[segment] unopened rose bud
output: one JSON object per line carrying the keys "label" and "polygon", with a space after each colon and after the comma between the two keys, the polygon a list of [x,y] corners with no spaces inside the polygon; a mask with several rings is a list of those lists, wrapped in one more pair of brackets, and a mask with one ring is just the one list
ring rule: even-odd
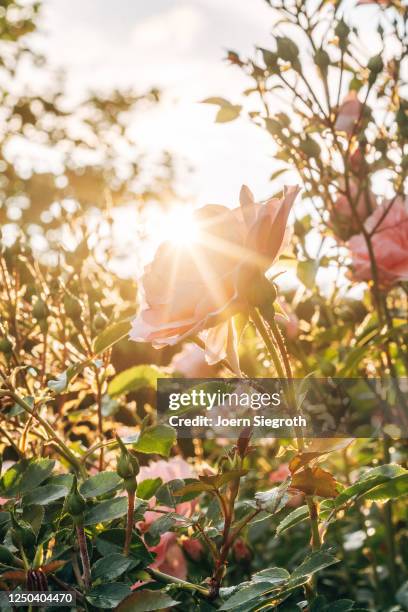
{"label": "unopened rose bud", "polygon": [[39,322],[42,321],[46,320],[49,314],[49,310],[47,304],[39,297],[38,297],[34,304],[32,312],[33,318]]}
{"label": "unopened rose bud", "polygon": [[315,64],[318,66],[323,73],[327,73],[327,70],[330,64],[330,58],[328,54],[325,50],[321,49],[318,49],[315,54],[314,59]]}
{"label": "unopened rose bud", "polygon": [[100,332],[104,330],[107,326],[109,322],[107,317],[101,312],[97,312],[99,313],[96,313],[93,319],[92,325],[95,332]]}
{"label": "unopened rose bud", "polygon": [[136,489],[136,477],[140,469],[137,457],[129,451],[123,443],[119,436],[116,436],[121,452],[121,453],[117,461],[117,466],[116,470],[118,475],[124,480],[124,486],[127,492],[134,492]]}
{"label": "unopened rose bud", "polygon": [[377,74],[381,72],[383,70],[384,66],[383,60],[381,55],[379,54],[380,55],[373,56],[369,61],[367,65],[368,69],[373,73]]}
{"label": "unopened rose bud", "polygon": [[298,46],[291,39],[287,37],[277,37],[277,55],[285,61],[291,62],[292,64],[298,62],[299,50]]}
{"label": "unopened rose bud", "polygon": [[80,302],[77,298],[70,294],[66,293],[63,300],[65,312],[67,316],[75,322],[81,319],[82,312],[82,306]]}
{"label": "unopened rose bud", "polygon": [[0,352],[6,355],[7,355],[11,354],[13,349],[13,345],[11,341],[10,341],[8,337],[3,337],[1,338],[0,339]]}
{"label": "unopened rose bud", "polygon": [[78,490],[77,481],[76,477],[74,477],[73,483],[69,494],[66,500],[66,506],[65,506],[67,513],[71,515],[75,523],[80,523],[83,519],[83,514],[85,510],[86,506],[86,502],[84,498]]}
{"label": "unopened rose bud", "polygon": [[335,35],[338,36],[340,49],[344,51],[347,47],[348,43],[348,37],[350,32],[350,28],[345,22],[342,18],[336,26],[335,31]]}

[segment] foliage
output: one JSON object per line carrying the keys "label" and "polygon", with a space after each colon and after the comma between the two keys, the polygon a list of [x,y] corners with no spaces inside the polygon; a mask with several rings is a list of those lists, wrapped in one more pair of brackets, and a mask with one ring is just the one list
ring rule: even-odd
{"label": "foliage", "polygon": [[[2,246],[0,256],[0,518],[0,590],[24,589],[75,592],[79,610],[116,609],[131,612],[166,609],[255,611],[262,610],[326,612],[407,610],[407,546],[406,497],[408,490],[406,439],[391,427],[382,439],[254,439],[247,428],[234,441],[183,439],[156,415],[157,380],[184,375],[172,360],[186,338],[181,329],[178,345],[155,351],[150,344],[129,343],[128,336],[137,307],[137,283],[119,278],[109,266],[116,250],[112,229],[114,207],[136,201],[141,209],[153,202],[165,208],[174,193],[174,161],[164,153],[148,186],[142,179],[143,153],[129,160],[122,150],[138,150],[128,131],[130,113],[161,102],[159,92],[91,94],[76,106],[69,106],[63,84],[40,91],[15,86],[22,61],[47,74],[47,63],[30,49],[29,33],[35,31],[40,5],[10,0],[1,12],[2,110],[5,117],[0,146]],[[378,2],[370,31],[380,45],[377,53],[366,56],[346,2],[268,2],[274,27],[272,49],[258,49],[254,58],[244,59],[231,50],[227,60],[253,83],[237,103],[215,96],[203,101],[218,107],[216,121],[222,124],[243,116],[270,135],[279,165],[270,178],[279,196],[286,171],[295,170],[303,189],[290,246],[278,263],[286,270],[296,270],[296,289],[286,291],[278,274],[265,274],[248,260],[233,263],[234,298],[222,314],[227,322],[226,351],[218,357],[218,374],[235,378],[237,366],[245,376],[285,378],[286,393],[293,399],[293,377],[355,377],[358,416],[374,408],[360,387],[359,378],[388,377],[393,405],[406,408],[403,382],[408,373],[407,295],[408,259],[403,235],[382,245],[386,215],[406,205],[407,133],[406,67],[407,63],[407,9],[397,0]],[[246,233],[251,252],[277,259],[292,202],[288,195],[256,205],[248,189],[241,192],[242,216],[257,217]],[[60,172],[23,172],[7,150],[16,141],[41,144],[58,156]],[[220,322],[213,317],[189,336],[183,350],[209,345],[209,332]],[[223,275],[217,281],[218,299],[209,298],[211,312],[221,313]],[[279,203],[280,234],[264,213]],[[159,305],[167,304],[168,288],[160,277],[161,291]],[[232,233],[223,220],[215,235]],[[371,217],[381,209],[384,217],[373,226]],[[37,249],[39,235],[46,241],[47,251]],[[280,237],[277,246],[267,244],[270,237]],[[404,217],[393,229],[404,232]],[[395,243],[404,256],[395,261]]]}

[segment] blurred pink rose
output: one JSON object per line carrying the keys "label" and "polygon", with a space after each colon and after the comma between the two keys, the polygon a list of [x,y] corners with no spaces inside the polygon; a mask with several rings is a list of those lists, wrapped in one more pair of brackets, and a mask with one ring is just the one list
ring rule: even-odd
{"label": "blurred pink rose", "polygon": [[216,376],[219,369],[208,364],[206,360],[205,353],[200,347],[193,343],[188,343],[183,346],[181,351],[173,356],[170,366],[174,371],[178,372],[187,378],[211,378]]}
{"label": "blurred pink rose", "polygon": [[[400,281],[408,281],[408,198],[404,201],[403,197],[398,197],[393,201],[386,201],[376,209],[372,215],[365,222],[365,227],[368,233],[373,233],[371,241],[378,273],[379,283],[384,287],[388,287]],[[373,277],[368,249],[364,236],[360,234],[351,238],[349,242],[355,279],[363,281],[373,280]]]}
{"label": "blurred pink rose", "polygon": [[[287,463],[283,463],[275,470],[269,474],[269,483],[280,483],[284,481],[291,476],[291,472]],[[304,497],[303,493],[295,492],[297,493],[292,494],[286,506],[291,507],[296,507],[300,506],[303,502]],[[288,493],[291,493],[290,489]]]}
{"label": "blurred pink rose", "polygon": [[[159,569],[164,572],[179,578],[185,579],[187,575],[187,566],[185,557],[178,543],[176,534],[171,532],[167,532],[161,535],[159,543],[155,546],[147,548],[157,556],[151,566],[152,568]],[[168,461],[160,460],[155,462],[151,462],[148,466],[141,466],[138,478],[138,484],[144,480],[160,477],[164,483],[177,479],[192,478],[194,475],[191,467],[185,460],[180,457],[172,457]],[[163,515],[160,513],[149,510],[144,513],[144,520],[139,522],[137,526],[142,533],[146,531],[154,521]],[[194,510],[194,501],[177,504],[176,509],[176,513],[187,517],[191,516]],[[157,503],[154,497],[149,502],[149,506],[153,506]],[[162,510],[172,511],[171,508],[160,506]]]}
{"label": "blurred pink rose", "polygon": [[350,157],[350,165],[353,173],[359,177],[363,176],[367,169],[367,164],[364,149],[358,146],[355,150]]}
{"label": "blurred pink rose", "polygon": [[360,118],[363,105],[358,99],[357,94],[353,89],[348,94],[339,108],[335,124],[335,130],[343,132],[350,136],[354,133],[355,127]]}
{"label": "blurred pink rose", "polygon": [[377,4],[385,6],[389,6],[392,4],[392,0],[359,0],[357,3],[357,5],[373,4]]}
{"label": "blurred pink rose", "polygon": [[299,320],[295,313],[283,296],[278,298],[279,303],[286,315],[286,317],[280,313],[276,313],[275,318],[278,323],[285,331],[288,339],[293,339],[297,338],[299,331]]}
{"label": "blurred pink rose", "polygon": [[249,561],[252,555],[250,550],[248,546],[242,538],[238,538],[234,543],[233,547],[233,551],[236,561]]}
{"label": "blurred pink rose", "polygon": [[240,207],[233,209],[218,205],[207,205],[195,212],[194,219],[198,226],[198,237],[196,242],[188,248],[165,242],[159,247],[152,263],[146,267],[142,281],[145,302],[139,314],[133,321],[130,338],[135,341],[151,342],[156,348],[177,343],[194,334],[207,329],[206,346],[209,363],[215,363],[235,349],[235,340],[227,319],[246,306],[245,297],[237,290],[244,275],[246,287],[253,275],[260,271],[264,273],[278,257],[288,237],[287,222],[289,213],[298,191],[298,187],[289,187],[281,200],[273,198],[262,205],[256,204],[250,190],[244,186],[241,190]]}
{"label": "blurred pink rose", "polygon": [[[353,213],[348,196],[343,193],[339,193],[331,211],[331,219],[335,232],[341,239],[345,240],[354,234],[360,231],[360,226],[359,219],[362,224],[376,207],[376,200],[373,194],[369,191],[362,189],[356,181],[350,182],[350,195],[355,204],[355,211],[358,217],[358,220]],[[341,185],[344,192],[344,181]],[[356,203],[356,201],[359,191],[360,194]]]}
{"label": "blurred pink rose", "polygon": [[183,541],[182,545],[184,550],[190,558],[197,562],[201,557],[204,551],[204,549],[201,543],[198,539],[189,538]]}

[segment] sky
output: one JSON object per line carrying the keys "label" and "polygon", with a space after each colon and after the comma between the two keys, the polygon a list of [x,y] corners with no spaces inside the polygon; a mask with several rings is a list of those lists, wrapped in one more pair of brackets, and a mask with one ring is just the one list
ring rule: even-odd
{"label": "sky", "polygon": [[249,184],[259,199],[267,198],[271,188],[268,180],[274,168],[272,140],[264,131],[251,125],[245,117],[224,125],[214,123],[216,107],[199,103],[208,96],[221,96],[238,103],[249,82],[237,67],[230,66],[223,59],[227,48],[238,50],[242,55],[252,54],[256,45],[271,46],[272,12],[263,0],[159,0],[45,0],[41,25],[41,36],[38,43],[55,65],[68,67],[68,84],[72,92],[88,88],[107,89],[118,86],[133,86],[137,91],[156,86],[163,90],[163,102],[159,107],[135,117],[132,127],[143,148],[151,152],[169,149],[192,164],[194,171],[182,189],[196,198],[199,205],[209,202],[236,204],[241,183]]}
{"label": "sky", "polygon": [[[35,43],[53,65],[67,69],[67,89],[74,95],[90,90],[109,90],[117,87],[132,88],[141,92],[157,86],[163,92],[162,103],[150,110],[135,114],[131,128],[143,150],[153,154],[167,149],[194,168],[178,188],[179,192],[190,199],[194,206],[214,203],[236,206],[241,185],[248,184],[258,200],[264,200],[283,185],[271,185],[269,178],[276,168],[273,141],[266,131],[253,125],[244,117],[227,124],[215,124],[217,107],[200,103],[203,99],[219,95],[235,103],[242,103],[242,92],[253,84],[239,68],[224,61],[227,49],[235,50],[243,57],[253,55],[256,47],[275,48],[271,34],[274,14],[264,0],[44,0],[39,33],[34,36]],[[132,222],[126,209],[118,225],[120,235],[125,227],[129,236],[138,222],[135,216]],[[353,20],[374,16],[376,10],[373,6],[351,10],[349,17]],[[297,181],[293,173],[287,181],[290,185]],[[346,6],[354,7],[355,0],[346,0]]]}

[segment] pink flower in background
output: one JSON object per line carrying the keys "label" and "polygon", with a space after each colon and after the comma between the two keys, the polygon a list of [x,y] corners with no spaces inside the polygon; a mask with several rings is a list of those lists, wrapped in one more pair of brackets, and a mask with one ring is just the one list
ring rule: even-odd
{"label": "pink flower in background", "polygon": [[337,131],[344,132],[349,136],[353,134],[356,125],[360,118],[363,105],[358,99],[357,94],[354,90],[350,91],[339,108],[335,124],[335,128]]}
{"label": "pink flower in background", "polygon": [[[171,532],[167,532],[161,535],[159,543],[155,546],[149,548],[149,550],[157,555],[151,566],[152,567],[179,578],[185,579],[187,574],[187,567],[186,560],[182,551],[177,542],[176,534]],[[161,460],[152,462],[147,466],[141,466],[138,478],[138,484],[144,480],[160,477],[164,483],[177,479],[192,478],[194,475],[191,467],[185,460],[180,457],[173,457],[167,461]],[[156,521],[163,514],[149,510],[144,513],[144,520],[139,522],[137,526],[142,533],[146,531],[154,521]],[[194,510],[194,501],[177,504],[176,509],[176,513],[187,517],[191,516]],[[154,497],[149,502],[149,506],[154,506],[156,502]],[[172,509],[160,506],[162,510],[172,511]]]}
{"label": "pink flower in background", "polygon": [[367,169],[367,164],[365,156],[365,151],[359,145],[355,150],[350,157],[350,165],[352,170],[355,175],[359,176],[363,176]]}
{"label": "pink flower in background", "polygon": [[[350,183],[350,194],[355,204],[355,211],[358,216],[357,220],[353,213],[350,201],[347,195],[343,193],[339,193],[334,203],[331,213],[331,220],[333,224],[335,232],[341,239],[347,239],[354,234],[360,231],[360,226],[358,219],[363,223],[376,207],[377,203],[373,194],[361,188],[355,180]],[[341,186],[344,191],[344,181]]]}
{"label": "pink flower in background", "polygon": [[[291,472],[287,463],[283,463],[275,470],[269,474],[269,482],[278,484],[284,481],[291,476]],[[304,495],[301,493],[296,492],[296,493],[292,495],[286,505],[286,506],[291,507],[296,507],[300,506],[303,502]]]}
{"label": "pink flower in background", "polygon": [[178,372],[187,378],[208,378],[215,377],[219,369],[207,363],[205,353],[200,347],[193,343],[188,343],[183,346],[181,351],[173,356],[170,366],[174,371]]}
{"label": "pink flower in background", "polygon": [[199,561],[202,556],[204,549],[201,543],[198,539],[193,538],[189,538],[184,540],[182,544],[184,550],[190,558],[195,561]]}
{"label": "pink flower in background", "polygon": [[274,483],[280,483],[286,480],[291,474],[289,467],[287,463],[283,463],[279,465],[279,466],[276,470],[272,471],[269,475],[269,482]]}
{"label": "pink flower in background", "polygon": [[228,325],[228,319],[245,306],[245,297],[238,290],[243,273],[247,287],[252,274],[266,271],[278,257],[288,238],[287,222],[290,210],[298,191],[297,187],[289,187],[281,200],[273,198],[262,205],[256,203],[250,190],[244,186],[241,191],[239,208],[232,209],[218,205],[208,205],[194,212],[194,220],[198,228],[198,237],[196,242],[188,248],[165,242],[158,249],[152,263],[147,266],[142,280],[145,302],[139,314],[133,321],[130,338],[135,341],[150,342],[157,348],[167,345],[173,345],[192,335],[205,330],[210,330],[206,337],[206,347],[209,357],[209,363],[215,363],[226,356],[227,350],[231,354],[235,348],[234,338]]}
{"label": "pink flower in background", "polygon": [[[373,214],[365,222],[365,227],[368,233],[373,233],[372,244],[378,275],[379,283],[384,287],[388,287],[400,281],[408,281],[408,200],[398,196],[394,201],[385,201],[382,205],[377,207]],[[373,279],[370,258],[365,238],[361,233],[351,238],[348,244],[351,252],[354,276],[355,280],[368,281]]]}
{"label": "pink flower in background", "polygon": [[233,549],[234,556],[237,562],[244,561],[249,561],[252,555],[250,550],[248,546],[242,538],[239,538],[234,542]]}
{"label": "pink flower in background", "polygon": [[297,316],[288,303],[283,296],[278,297],[278,301],[284,312],[285,312],[286,316],[276,312],[275,318],[278,323],[285,331],[288,339],[294,339],[298,336],[299,330],[299,320]]}
{"label": "pink flower in background", "polygon": [[389,6],[392,4],[392,0],[359,0],[357,3],[357,5],[373,4],[377,4],[385,6]]}

